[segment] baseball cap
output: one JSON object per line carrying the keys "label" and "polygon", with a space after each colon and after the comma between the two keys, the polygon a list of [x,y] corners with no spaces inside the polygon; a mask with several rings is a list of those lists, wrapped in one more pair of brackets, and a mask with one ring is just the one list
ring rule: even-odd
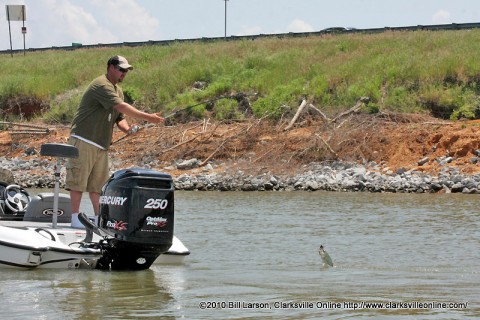
{"label": "baseball cap", "polygon": [[116,55],[118,56],[114,56],[109,59],[107,65],[110,65],[119,66],[120,68],[132,70],[133,68],[134,67],[130,65],[125,57]]}

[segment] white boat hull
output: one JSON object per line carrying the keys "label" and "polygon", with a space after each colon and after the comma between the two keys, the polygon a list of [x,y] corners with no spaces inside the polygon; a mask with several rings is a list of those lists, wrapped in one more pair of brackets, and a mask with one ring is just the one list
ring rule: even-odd
{"label": "white boat hull", "polygon": [[50,268],[77,269],[84,263],[94,263],[102,254],[99,249],[83,248],[73,245],[67,245],[61,241],[56,231],[52,232],[47,229],[29,227],[23,228],[19,228],[0,226],[0,267],[29,269],[36,268]]}
{"label": "white boat hull", "polygon": [[[89,268],[94,264],[100,253],[92,252],[93,249],[86,248],[82,250],[72,244],[81,242],[86,237],[86,230],[71,228],[69,224],[65,223],[61,223],[57,224],[57,228],[53,228],[51,223],[41,222],[17,221],[1,221],[0,230],[0,268],[20,268],[24,269],[41,268],[57,268],[66,269]],[[185,264],[185,259],[190,253],[187,247],[175,236],[173,236],[172,245],[168,251],[162,254],[155,260],[154,264],[177,265]],[[102,239],[94,233],[93,238],[93,242],[97,242]],[[55,241],[49,240],[49,233],[54,237]],[[38,233],[35,229],[42,229],[47,231]]]}
{"label": "white boat hull", "polygon": [[154,264],[162,264],[175,265],[184,264],[186,256],[190,255],[190,252],[179,239],[175,236],[173,236],[172,245],[168,251],[162,254],[155,260]]}

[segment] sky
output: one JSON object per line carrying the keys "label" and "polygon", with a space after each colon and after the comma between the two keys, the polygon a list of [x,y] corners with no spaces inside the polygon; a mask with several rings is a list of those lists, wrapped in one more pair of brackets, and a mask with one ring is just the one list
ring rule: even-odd
{"label": "sky", "polygon": [[6,12],[6,5],[26,5],[26,26],[25,49],[69,46],[73,43],[81,43],[86,45],[157,40],[190,39],[225,36],[225,6],[226,8],[226,36],[233,36],[318,31],[331,27],[347,27],[361,29],[370,28],[480,22],[480,0],[302,0],[214,0],[0,0],[0,50],[10,50],[10,33],[13,49],[24,49],[24,40],[21,30],[23,25],[22,21],[10,21],[10,32]]}

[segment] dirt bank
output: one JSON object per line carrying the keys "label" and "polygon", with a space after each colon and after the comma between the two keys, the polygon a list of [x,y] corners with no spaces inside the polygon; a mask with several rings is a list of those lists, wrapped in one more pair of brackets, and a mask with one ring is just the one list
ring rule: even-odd
{"label": "dirt bank", "polygon": [[[291,129],[285,130],[287,123],[271,123],[265,120],[252,120],[237,122],[218,122],[207,120],[172,126],[155,126],[145,125],[141,131],[134,135],[126,137],[120,132],[115,131],[114,143],[111,149],[112,161],[126,167],[151,163],[153,167],[160,170],[169,169],[174,161],[196,158],[205,165],[209,162],[222,165],[214,166],[214,170],[232,171],[241,170],[255,175],[267,172],[274,174],[290,174],[302,171],[302,166],[307,163],[335,160],[353,161],[363,163],[374,161],[383,169],[388,168],[394,172],[402,168],[419,170],[431,174],[436,174],[445,166],[456,166],[464,174],[475,174],[480,172],[480,168],[476,161],[475,151],[480,149],[480,141],[478,137],[480,121],[465,121],[451,122],[418,115],[383,115],[353,115],[339,121],[331,122],[306,118],[298,120]],[[26,155],[33,150],[39,151],[41,143],[52,142],[65,142],[69,132],[68,127],[36,124],[48,129],[48,133],[18,133],[23,127],[11,126],[0,132],[0,149],[1,155],[8,158],[17,157],[38,157],[38,154]],[[175,176],[185,172],[180,170],[169,170]],[[422,158],[426,164],[418,165]]]}

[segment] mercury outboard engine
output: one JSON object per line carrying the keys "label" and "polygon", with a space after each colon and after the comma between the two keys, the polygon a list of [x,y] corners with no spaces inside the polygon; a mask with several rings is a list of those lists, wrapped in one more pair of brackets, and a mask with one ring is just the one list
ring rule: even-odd
{"label": "mercury outboard engine", "polygon": [[118,170],[111,177],[108,182],[104,185],[100,199],[100,206],[99,229],[110,236],[105,241],[109,244],[104,246],[105,252],[102,258],[97,262],[97,268],[101,269],[124,270],[139,270],[149,268],[157,257],[168,250],[172,244],[174,225],[174,185],[170,175],[152,170],[137,168]]}

